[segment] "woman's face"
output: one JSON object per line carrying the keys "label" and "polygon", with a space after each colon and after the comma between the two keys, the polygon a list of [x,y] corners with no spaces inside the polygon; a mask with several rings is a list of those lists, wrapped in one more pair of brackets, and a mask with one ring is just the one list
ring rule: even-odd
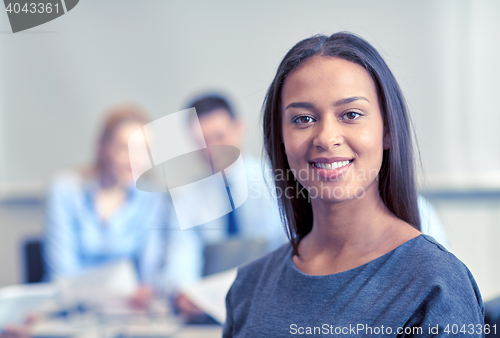
{"label": "woman's face", "polygon": [[389,135],[384,133],[384,125],[374,81],[365,69],[359,65],[339,58],[314,56],[302,66],[290,74],[285,81],[282,92],[282,131],[286,155],[290,166],[296,178],[309,192],[311,199],[320,198],[336,202],[363,196],[370,191],[378,191],[378,175],[382,162],[383,149],[388,149],[390,142]]}
{"label": "woman's face", "polygon": [[142,127],[142,125],[136,122],[126,122],[117,128],[114,132],[109,142],[104,145],[105,162],[106,164],[107,170],[116,180],[118,184],[125,185],[129,184],[133,178],[130,161],[128,146],[128,140],[133,133]]}

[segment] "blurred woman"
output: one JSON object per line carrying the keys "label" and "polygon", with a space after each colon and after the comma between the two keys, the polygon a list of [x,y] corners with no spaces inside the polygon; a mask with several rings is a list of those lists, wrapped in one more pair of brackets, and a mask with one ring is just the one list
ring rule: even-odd
{"label": "blurred woman", "polygon": [[[139,129],[148,122],[147,114],[143,108],[134,104],[118,104],[108,109],[98,140],[94,164],[87,168],[63,172],[56,177],[50,188],[46,209],[45,259],[49,277],[72,275],[102,264],[127,258],[133,262],[137,270],[142,286],[134,300],[137,305],[144,305],[151,296],[153,286],[161,288],[168,282],[164,266],[166,239],[172,232],[164,232],[168,211],[165,194],[139,191],[134,185],[128,150],[128,140],[132,133]],[[175,273],[181,271],[168,271],[171,275]],[[185,250],[189,250],[189,245],[185,245]],[[188,240],[186,236],[180,240]],[[177,253],[182,254],[176,247]]]}

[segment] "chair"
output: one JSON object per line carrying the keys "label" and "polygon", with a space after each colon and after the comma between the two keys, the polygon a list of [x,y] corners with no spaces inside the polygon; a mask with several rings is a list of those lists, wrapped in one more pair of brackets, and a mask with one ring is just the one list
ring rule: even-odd
{"label": "chair", "polygon": [[43,243],[42,239],[38,238],[32,238],[24,241],[22,245],[23,267],[24,267],[23,276],[23,283],[36,283],[41,282],[44,276],[45,271],[44,267],[43,252]]}
{"label": "chair", "polygon": [[496,325],[496,335],[492,328],[489,334],[484,335],[487,337],[500,337],[500,298],[497,298],[490,301],[484,303],[485,309],[485,324],[489,324],[490,328]]}
{"label": "chair", "polygon": [[212,245],[207,245],[204,251],[205,263],[203,271],[203,276],[205,276],[230,269],[249,262],[263,255],[267,252],[267,243],[265,240],[247,239],[231,239],[221,243]]}

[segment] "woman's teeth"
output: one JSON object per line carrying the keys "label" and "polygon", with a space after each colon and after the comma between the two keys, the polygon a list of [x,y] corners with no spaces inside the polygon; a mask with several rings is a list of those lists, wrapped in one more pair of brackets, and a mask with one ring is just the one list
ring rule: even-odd
{"label": "woman's teeth", "polygon": [[313,166],[323,169],[336,169],[347,165],[352,161],[338,161],[340,162],[326,163],[313,163]]}

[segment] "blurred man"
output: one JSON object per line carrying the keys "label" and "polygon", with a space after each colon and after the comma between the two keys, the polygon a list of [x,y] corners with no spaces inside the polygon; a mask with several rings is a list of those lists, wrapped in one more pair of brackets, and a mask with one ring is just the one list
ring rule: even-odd
{"label": "blurred man", "polygon": [[[222,96],[214,94],[197,98],[188,106],[195,108],[203,134],[204,140],[208,148],[215,145],[228,145],[233,146],[241,150],[248,187],[248,198],[242,205],[223,217],[196,227],[207,245],[214,245],[231,239],[240,238],[266,241],[266,252],[275,249],[286,241],[286,237],[280,221],[276,199],[272,197],[274,182],[268,178],[269,189],[263,176],[266,168],[262,166],[262,160],[254,157],[243,149],[243,144],[245,137],[245,125],[241,118],[237,117],[230,103]],[[228,172],[226,176],[228,187],[236,183],[236,176]],[[203,159],[210,162],[209,158]],[[199,139],[195,142],[203,142]]]}
{"label": "blurred man", "polygon": [[[287,237],[281,224],[276,198],[272,197],[274,182],[268,178],[269,188],[264,179],[265,166],[263,167],[261,159],[256,158],[242,149],[245,136],[245,124],[235,113],[227,99],[219,95],[211,94],[195,98],[188,107],[194,107],[203,133],[203,139],[195,132],[196,126],[194,115],[189,122],[194,140],[202,147],[205,143],[209,150],[211,146],[222,145],[227,145],[235,147],[241,150],[248,190],[248,197],[242,205],[225,215],[212,221],[197,226],[192,229],[199,234],[204,244],[199,249],[200,260],[204,260],[204,270],[199,272],[200,276],[214,273],[238,266],[267,252],[274,250],[287,241]],[[201,313],[183,296],[178,296],[177,305],[181,313],[192,318]],[[242,174],[224,170],[228,191],[237,184],[242,184],[237,179]],[[210,152],[206,152],[202,159],[206,165],[213,165],[214,159],[209,156]],[[198,193],[200,200],[207,197],[202,193]],[[214,157],[214,148],[212,148],[212,157]],[[193,210],[195,214],[200,210]]]}

